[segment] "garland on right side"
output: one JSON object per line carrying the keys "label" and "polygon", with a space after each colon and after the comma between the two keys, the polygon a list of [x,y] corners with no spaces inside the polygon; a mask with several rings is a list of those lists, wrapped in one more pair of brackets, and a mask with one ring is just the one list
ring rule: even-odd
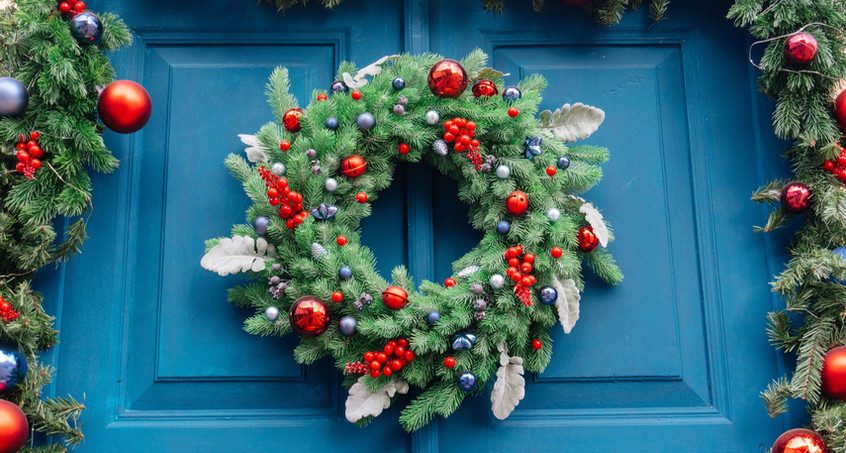
{"label": "garland on right side", "polygon": [[846,3],[835,0],[737,0],[727,15],[739,27],[748,27],[752,36],[767,46],[757,66],[761,71],[758,88],[777,102],[772,122],[777,137],[792,140],[792,147],[783,153],[791,162],[796,181],[777,180],[768,183],[753,195],[752,200],[777,205],[761,231],[769,231],[786,225],[792,216],[805,213],[805,224],[797,231],[789,249],[792,258],[771,286],[785,299],[786,308],[768,315],[770,341],[777,349],[796,354],[796,366],[791,376],[777,379],[761,394],[772,417],[786,412],[789,398],[804,398],[811,416],[811,429],[792,429],[779,436],[773,447],[773,453],[800,451],[846,451],[846,288],[846,153],[840,143],[846,128],[846,90],[834,99],[841,81],[846,75]]}

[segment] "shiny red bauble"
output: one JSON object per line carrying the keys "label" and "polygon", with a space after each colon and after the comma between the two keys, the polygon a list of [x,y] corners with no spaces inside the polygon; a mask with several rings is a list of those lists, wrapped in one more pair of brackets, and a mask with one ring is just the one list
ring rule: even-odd
{"label": "shiny red bauble", "polygon": [[792,182],[786,185],[785,185],[781,192],[780,199],[781,206],[787,211],[794,214],[800,214],[804,212],[809,208],[811,199],[811,190],[807,185],[801,182]]}
{"label": "shiny red bauble", "polygon": [[811,62],[814,58],[817,52],[818,47],[817,40],[811,34],[803,32],[792,34],[786,41],[784,47],[784,54],[787,60],[791,65],[798,66],[804,66]]}
{"label": "shiny red bauble", "polygon": [[466,89],[468,84],[468,76],[465,70],[459,62],[449,59],[445,59],[434,64],[431,68],[428,75],[428,85],[432,93],[441,98],[456,98],[462,94]]}
{"label": "shiny red bauble", "polygon": [[341,172],[349,178],[356,178],[366,172],[367,163],[360,155],[354,155],[346,158],[341,162]]}
{"label": "shiny red bauble", "polygon": [[599,242],[599,241],[593,230],[592,226],[586,226],[579,229],[577,236],[578,244],[580,249],[585,252],[590,252],[596,248]]}
{"label": "shiny red bauble", "polygon": [[451,278],[447,278],[445,281],[445,287],[452,287],[456,286],[457,283],[455,279]]}
{"label": "shiny red bauble", "polygon": [[348,239],[347,237],[342,235],[337,237],[336,241],[339,246],[343,246],[347,244],[348,243]]}
{"label": "shiny red bauble", "polygon": [[367,194],[363,192],[360,192],[356,194],[356,201],[361,204],[363,204],[367,202],[368,198]]}
{"label": "shiny red bauble", "polygon": [[319,336],[326,331],[330,322],[330,314],[326,303],[313,296],[303,296],[295,301],[292,305],[289,312],[289,319],[292,329],[301,336],[310,338]]}
{"label": "shiny red bauble", "polygon": [[28,422],[24,413],[18,406],[11,402],[4,400],[0,400],[0,453],[13,453],[18,451],[25,445],[29,429]]}
{"label": "shiny red bauble", "polygon": [[825,394],[832,398],[846,401],[846,346],[841,346],[829,350],[824,359],[821,377],[822,381],[822,389]]}
{"label": "shiny red bauble", "polygon": [[842,133],[846,134],[846,90],[843,90],[837,97],[835,101],[834,110],[834,114],[837,121],[840,127]]}
{"label": "shiny red bauble", "polygon": [[454,358],[454,357],[449,356],[451,357],[446,357],[444,360],[444,366],[448,368],[452,368],[455,366],[456,362]]}
{"label": "shiny red bauble", "polygon": [[140,84],[127,80],[119,80],[110,84],[99,94],[98,111],[101,121],[110,129],[119,133],[133,133],[144,127],[150,118],[152,111],[152,102],[148,92]]}
{"label": "shiny red bauble", "polygon": [[303,114],[303,110],[299,108],[292,108],[287,110],[283,116],[283,125],[286,130],[293,133],[300,131],[302,127],[300,121]]}
{"label": "shiny red bauble", "polygon": [[391,309],[396,310],[402,309],[408,302],[408,293],[402,288],[395,286],[390,286],[382,293],[384,305]]}
{"label": "shiny red bauble", "polygon": [[513,191],[509,196],[506,201],[506,209],[510,214],[515,215],[520,215],[524,214],[527,210],[528,206],[528,198],[527,194],[521,191]]}
{"label": "shiny red bauble", "polygon": [[790,430],[778,437],[773,446],[772,453],[828,453],[827,445],[824,440],[820,435],[813,431],[799,428]]}
{"label": "shiny red bauble", "polygon": [[498,95],[498,90],[495,84],[491,80],[483,79],[479,80],[473,85],[472,90],[473,95],[477,98],[484,97],[492,97]]}
{"label": "shiny red bauble", "polygon": [[531,345],[534,350],[539,350],[542,348],[542,344],[541,340],[537,339],[534,339]]}
{"label": "shiny red bauble", "polygon": [[559,247],[553,247],[550,253],[552,257],[556,259],[560,258],[563,254],[563,250]]}

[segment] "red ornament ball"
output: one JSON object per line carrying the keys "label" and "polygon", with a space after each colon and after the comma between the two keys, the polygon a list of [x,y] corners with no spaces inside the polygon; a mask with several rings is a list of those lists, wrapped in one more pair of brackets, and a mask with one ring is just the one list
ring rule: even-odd
{"label": "red ornament ball", "polygon": [[366,161],[360,155],[353,155],[344,159],[341,164],[341,172],[349,178],[356,178],[365,173],[367,165]]}
{"label": "red ornament ball", "polygon": [[818,47],[817,41],[811,34],[803,32],[792,34],[786,41],[784,47],[784,54],[787,60],[791,65],[798,66],[804,66],[811,62],[815,57]]}
{"label": "red ornament ball", "polygon": [[356,100],[360,100],[362,96],[362,93],[358,90],[356,89],[351,92],[351,95],[352,99]]}
{"label": "red ornament ball", "polygon": [[846,401],[846,346],[841,346],[829,350],[824,359],[822,371],[822,388],[824,393],[832,398]]}
{"label": "red ornament ball", "polygon": [[398,148],[398,152],[403,155],[407,154],[410,150],[409,144],[401,143]]}
{"label": "red ornament ball", "polygon": [[343,246],[347,244],[348,243],[348,239],[347,237],[342,235],[343,236],[338,236],[338,237],[336,241],[339,246]]}
{"label": "red ornament ball", "polygon": [[329,310],[326,304],[322,301],[313,296],[303,296],[295,301],[291,306],[289,313],[289,319],[292,329],[301,336],[310,338],[318,336],[325,332],[330,322],[330,317]]}
{"label": "red ornament ball", "polygon": [[445,287],[454,287],[456,284],[457,283],[455,279],[451,278],[447,278],[445,281]]}
{"label": "red ornament ball", "polygon": [[150,118],[152,111],[152,101],[147,91],[140,84],[127,80],[119,80],[110,84],[99,94],[98,111],[101,121],[110,129],[119,133],[133,133],[144,127]]}
{"label": "red ornament ball", "polygon": [[801,182],[791,182],[782,189],[780,200],[782,207],[787,211],[794,214],[800,214],[806,211],[810,207],[811,190],[807,185]]}
{"label": "red ornament ball", "polygon": [[280,147],[281,151],[286,152],[291,148],[291,144],[289,141],[285,140],[284,140],[280,143]]}
{"label": "red ornament ball", "polygon": [[595,249],[599,242],[591,226],[583,226],[578,232],[577,236],[579,247],[582,251],[586,252],[590,252]]}
{"label": "red ornament ball", "polygon": [[368,198],[367,194],[363,192],[360,192],[356,194],[356,201],[361,204],[363,204],[367,202]]}
{"label": "red ornament ball", "polygon": [[546,168],[546,173],[548,176],[553,177],[557,172],[557,170],[555,166],[551,166],[551,165]]}
{"label": "red ornament ball", "polygon": [[535,350],[540,350],[542,347],[542,342],[538,339],[534,339],[532,342],[532,348]]}
{"label": "red ornament ball", "polygon": [[317,99],[319,101],[324,101],[328,99],[328,96],[324,93],[320,93],[322,94],[318,94]]}
{"label": "red ornament ball", "polygon": [[456,362],[454,358],[450,356],[451,357],[446,357],[444,360],[444,366],[448,368],[452,368],[455,366]]}
{"label": "red ornament ball", "polygon": [[286,130],[293,133],[300,131],[302,127],[300,123],[300,120],[304,113],[302,109],[298,108],[292,108],[287,110],[283,116],[283,125]]}
{"label": "red ornament ball", "polygon": [[506,209],[510,214],[515,215],[520,215],[524,214],[527,210],[528,206],[528,195],[521,191],[513,191],[509,196],[506,201]]}
{"label": "red ornament ball", "polygon": [[344,297],[343,295],[340,291],[336,291],[332,293],[331,298],[334,303],[338,303],[342,302]]}
{"label": "red ornament ball", "polygon": [[18,406],[11,402],[4,400],[0,400],[0,453],[14,453],[18,451],[25,445],[29,429],[28,422],[24,413]]}
{"label": "red ornament ball", "polygon": [[468,84],[468,77],[466,72],[459,62],[449,59],[445,59],[434,64],[431,68],[428,75],[428,85],[432,93],[437,96],[443,98],[456,98],[462,94],[466,89]]}
{"label": "red ornament ball", "polygon": [[512,118],[517,117],[519,114],[519,110],[515,107],[510,107],[507,112],[508,116]]}
{"label": "red ornament ball", "polygon": [[492,97],[498,95],[498,90],[495,84],[491,80],[483,79],[479,80],[473,85],[472,90],[474,97],[478,98],[483,97]]}
{"label": "red ornament ball", "polygon": [[827,445],[824,440],[820,435],[813,431],[799,428],[790,430],[778,437],[773,446],[772,453],[828,453]]}
{"label": "red ornament ball", "polygon": [[843,90],[837,97],[835,101],[834,110],[835,117],[840,127],[842,133],[846,133],[846,90]]}
{"label": "red ornament ball", "polygon": [[408,293],[402,288],[395,286],[389,286],[383,293],[383,303],[389,308],[396,310],[402,309],[408,302]]}

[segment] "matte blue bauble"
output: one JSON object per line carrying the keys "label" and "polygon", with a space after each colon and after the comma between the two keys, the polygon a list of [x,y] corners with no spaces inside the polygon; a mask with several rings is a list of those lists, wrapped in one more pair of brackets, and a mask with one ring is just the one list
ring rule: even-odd
{"label": "matte blue bauble", "polygon": [[267,229],[269,222],[269,218],[264,216],[258,216],[254,221],[254,229],[256,233],[260,235],[264,235],[267,233]]}
{"label": "matte blue bauble", "polygon": [[366,131],[371,129],[375,124],[375,118],[372,113],[366,112],[359,115],[356,120],[357,125],[362,131]]}
{"label": "matte blue bauble", "polygon": [[398,91],[403,90],[406,84],[406,83],[403,77],[397,77],[393,80],[392,84],[394,89]]}
{"label": "matte blue bauble", "polygon": [[499,234],[503,235],[507,234],[510,230],[510,223],[506,221],[501,221],[497,224],[496,229]]}
{"label": "matte blue bauble", "polygon": [[562,170],[566,170],[570,165],[570,159],[564,156],[562,156],[558,158],[557,164],[558,168]]}
{"label": "matte blue bauble", "polygon": [[345,336],[351,336],[355,334],[357,330],[357,321],[354,317],[350,316],[343,316],[339,321],[339,331]]}
{"label": "matte blue bauble", "polygon": [[325,127],[330,130],[337,130],[339,126],[339,122],[337,118],[333,117],[330,117],[326,119],[325,123]]}
{"label": "matte blue bauble", "polygon": [[339,275],[342,280],[347,280],[351,278],[353,274],[353,273],[352,269],[348,266],[342,266],[339,271]]}
{"label": "matte blue bauble", "polygon": [[519,100],[522,96],[522,92],[515,86],[508,86],[503,92],[503,98],[508,101]]}
{"label": "matte blue bauble", "polygon": [[103,27],[102,23],[98,17],[92,13],[84,12],[77,15],[71,19],[69,23],[71,35],[77,40],[80,45],[94,45],[98,43],[102,37],[103,31]]}
{"label": "matte blue bauble", "polygon": [[331,84],[330,89],[333,93],[344,93],[348,92],[349,88],[348,87],[344,82],[339,80],[340,81],[335,81]]}
{"label": "matte blue bauble", "polygon": [[28,93],[24,85],[16,79],[9,77],[2,77],[0,80],[0,117],[18,117],[24,114],[28,104],[29,98]]}
{"label": "matte blue bauble", "polygon": [[461,374],[458,378],[458,384],[460,388],[468,392],[472,390],[476,387],[477,383],[477,379],[474,373],[468,371]]}
{"label": "matte blue bauble", "polygon": [[555,288],[547,285],[541,288],[540,292],[540,296],[543,303],[548,305],[553,304],[556,302],[558,296],[557,292]]}
{"label": "matte blue bauble", "polygon": [[427,317],[427,321],[431,324],[433,324],[437,323],[441,316],[439,312],[435,311],[433,311],[429,313]]}
{"label": "matte blue bauble", "polygon": [[19,383],[23,381],[27,373],[27,362],[25,357],[22,353],[11,347],[4,345],[0,345],[0,393],[5,393],[15,388]]}

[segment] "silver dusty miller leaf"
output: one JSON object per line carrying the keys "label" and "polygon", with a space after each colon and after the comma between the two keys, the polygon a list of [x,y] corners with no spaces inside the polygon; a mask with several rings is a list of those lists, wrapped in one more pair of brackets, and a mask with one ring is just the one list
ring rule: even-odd
{"label": "silver dusty miller leaf", "polygon": [[266,261],[275,256],[275,247],[263,238],[254,239],[248,236],[235,236],[231,238],[223,238],[202,257],[201,264],[203,268],[217,273],[222,276],[248,271],[259,272],[264,270]]}
{"label": "silver dusty miller leaf", "polygon": [[254,163],[265,162],[269,162],[269,158],[262,149],[257,137],[255,135],[243,134],[239,134],[238,136],[244,144],[248,146],[245,150],[245,152],[249,161]]}
{"label": "silver dusty miller leaf", "polygon": [[345,403],[345,415],[348,421],[355,422],[367,416],[379,416],[385,409],[390,408],[391,398],[398,393],[403,394],[407,393],[409,389],[409,384],[394,375],[388,383],[383,387],[373,392],[369,390],[365,382],[368,376],[362,376],[357,382],[353,384],[349,391],[349,395]]}
{"label": "silver dusty miller leaf", "polygon": [[584,203],[579,210],[581,213],[585,214],[586,220],[592,227],[594,233],[602,246],[606,248],[609,240],[609,232],[601,214],[591,203]]}
{"label": "silver dusty miller leaf", "polygon": [[510,73],[503,73],[499,71],[492,68],[483,68],[475,74],[471,75],[471,79],[475,80],[484,79],[488,79],[492,80],[502,78],[510,75]]}
{"label": "silver dusty miller leaf", "polygon": [[495,417],[500,420],[506,419],[513,411],[525,395],[525,384],[523,364],[523,358],[518,356],[509,356],[507,352],[507,344],[501,343],[496,347],[500,352],[500,366],[496,374],[496,381],[493,389],[491,393],[492,411]]}
{"label": "silver dusty miller leaf", "polygon": [[567,279],[562,281],[556,276],[553,280],[552,285],[557,292],[558,296],[555,303],[558,313],[560,322],[565,333],[569,334],[579,318],[580,308],[580,293],[573,279]]}
{"label": "silver dusty miller leaf", "polygon": [[382,65],[386,62],[399,58],[401,55],[391,55],[389,56],[385,56],[358,71],[354,77],[347,73],[342,74],[344,81],[350,89],[357,89],[362,87],[368,83],[366,76],[375,76],[381,73],[382,69]]}
{"label": "silver dusty miller leaf", "polygon": [[605,113],[600,109],[579,103],[571,104],[565,104],[553,113],[548,110],[540,112],[539,116],[542,128],[550,131],[556,137],[567,142],[574,142],[580,139],[584,139],[588,137],[597,130],[605,118]]}

